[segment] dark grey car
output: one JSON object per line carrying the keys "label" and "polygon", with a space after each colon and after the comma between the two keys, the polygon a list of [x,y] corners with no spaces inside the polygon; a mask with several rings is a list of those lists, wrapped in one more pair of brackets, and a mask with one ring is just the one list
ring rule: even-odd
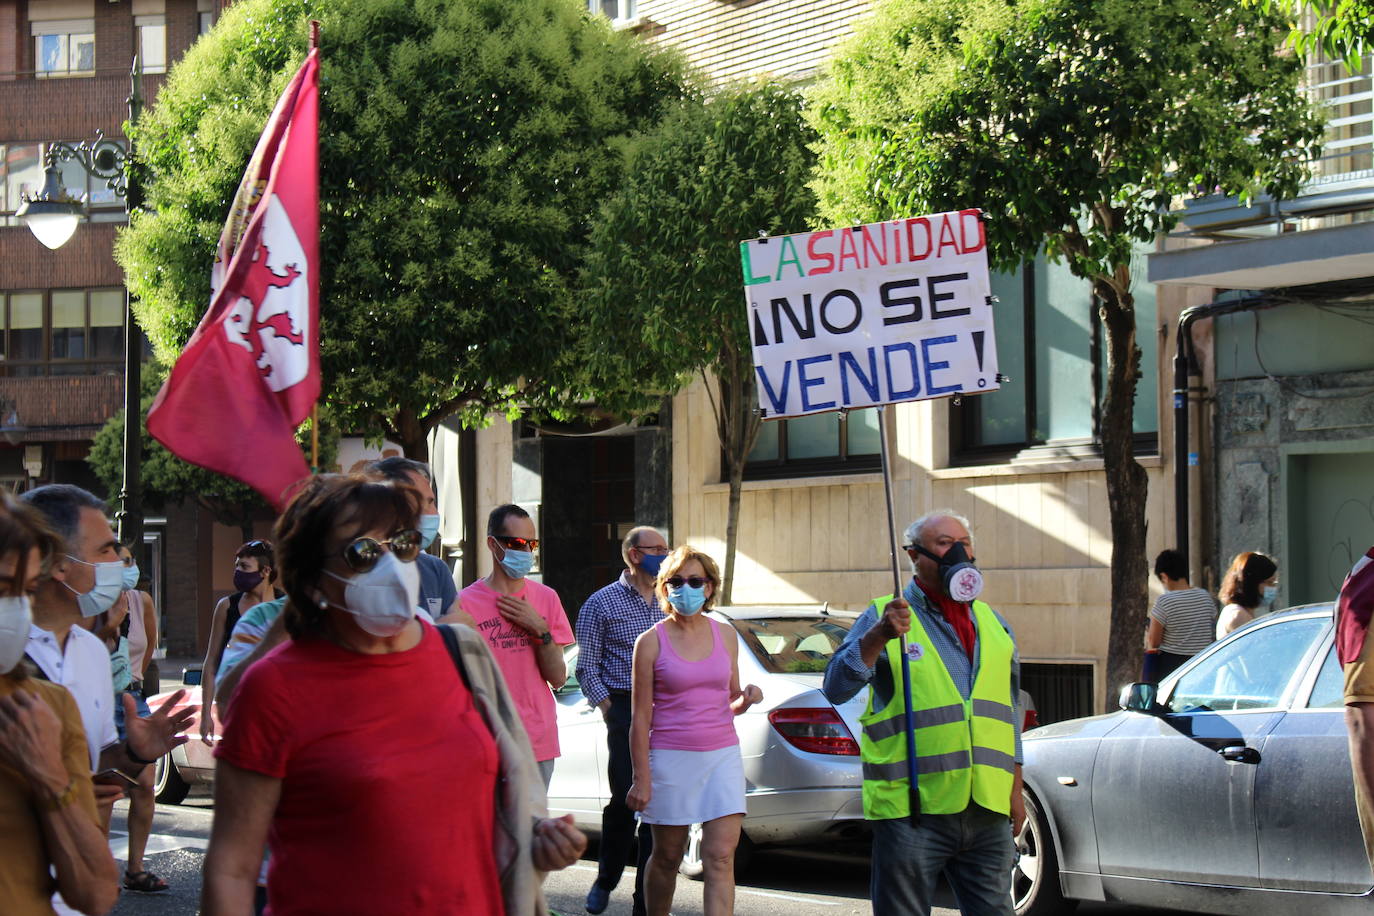
{"label": "dark grey car", "polygon": [[1066,912],[1078,899],[1120,901],[1210,914],[1369,914],[1373,881],[1357,820],[1343,711],[1342,673],[1334,652],[1332,610],[1330,604],[1307,606],[1263,617],[1214,644],[1160,683],[1157,695],[1138,684],[1123,692],[1122,712],[1052,724],[1025,735],[1028,824],[1020,840],[1024,852],[1013,879],[1017,916]]}

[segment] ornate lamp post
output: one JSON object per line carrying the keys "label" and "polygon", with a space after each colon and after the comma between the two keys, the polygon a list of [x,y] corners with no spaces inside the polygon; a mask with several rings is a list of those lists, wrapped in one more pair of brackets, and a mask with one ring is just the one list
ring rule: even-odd
{"label": "ornate lamp post", "polygon": [[[50,143],[45,158],[44,188],[36,195],[26,196],[15,214],[50,249],[58,249],[70,239],[85,211],[82,197],[70,193],[62,186],[59,166],[65,162],[77,162],[87,174],[104,181],[124,203],[129,214],[142,204],[141,191],[133,173],[132,153],[98,131],[94,140],[76,144]],[[137,559],[142,559],[143,520],[139,477],[141,450],[141,380],[142,334],[131,309],[132,300],[126,289],[124,390],[125,400],[125,420],[123,482],[119,498],[121,508],[116,515],[120,540],[131,545]],[[131,92],[128,98],[129,124],[136,124],[142,109],[140,61],[135,57],[131,73]]]}

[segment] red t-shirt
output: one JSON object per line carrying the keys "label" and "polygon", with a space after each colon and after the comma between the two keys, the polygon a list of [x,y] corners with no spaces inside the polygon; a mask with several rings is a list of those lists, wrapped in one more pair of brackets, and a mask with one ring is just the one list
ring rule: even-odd
{"label": "red t-shirt", "polygon": [[246,671],[231,704],[216,756],[238,767],[283,780],[280,799],[269,832],[268,912],[277,916],[300,914],[489,914],[503,911],[492,841],[498,756],[495,744],[436,630],[425,623],[421,642],[409,651],[380,655],[360,655],[319,639],[284,643]]}
{"label": "red t-shirt", "polygon": [[976,630],[968,604],[956,601],[940,591],[933,591],[918,579],[915,579],[917,585],[929,600],[932,606],[939,610],[954,629],[971,661],[972,660],[976,641]]}
{"label": "red t-shirt", "polygon": [[[537,761],[552,760],[560,755],[556,705],[551,689],[538,667],[536,640],[530,633],[501,616],[497,604],[499,594],[480,578],[461,592],[459,598],[462,609],[471,615],[500,667],[510,693],[520,714]],[[551,588],[533,580],[523,579],[523,587],[515,596],[526,599],[544,619],[555,644],[565,646],[574,642],[574,635],[557,593]]]}

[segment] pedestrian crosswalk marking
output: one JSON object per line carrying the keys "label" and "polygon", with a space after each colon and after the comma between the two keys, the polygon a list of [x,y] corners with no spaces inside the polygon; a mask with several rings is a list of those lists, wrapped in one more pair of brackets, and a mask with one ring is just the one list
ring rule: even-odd
{"label": "pedestrian crosswalk marking", "polygon": [[[202,838],[165,834],[153,833],[149,837],[145,855],[150,855],[182,849],[190,849],[204,851],[208,848],[208,840]],[[112,830],[109,835],[109,845],[112,855],[120,859],[127,853],[127,833]]]}

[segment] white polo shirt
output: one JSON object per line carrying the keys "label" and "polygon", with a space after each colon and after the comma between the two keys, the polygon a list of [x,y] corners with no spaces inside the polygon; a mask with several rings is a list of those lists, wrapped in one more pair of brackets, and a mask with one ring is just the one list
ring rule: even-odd
{"label": "white polo shirt", "polygon": [[60,650],[54,634],[32,624],[25,651],[51,682],[65,687],[72,693],[81,716],[90,752],[93,772],[97,768],[101,749],[118,741],[114,718],[114,699],[112,675],[109,654],[101,639],[77,624],[71,627],[64,651]]}

